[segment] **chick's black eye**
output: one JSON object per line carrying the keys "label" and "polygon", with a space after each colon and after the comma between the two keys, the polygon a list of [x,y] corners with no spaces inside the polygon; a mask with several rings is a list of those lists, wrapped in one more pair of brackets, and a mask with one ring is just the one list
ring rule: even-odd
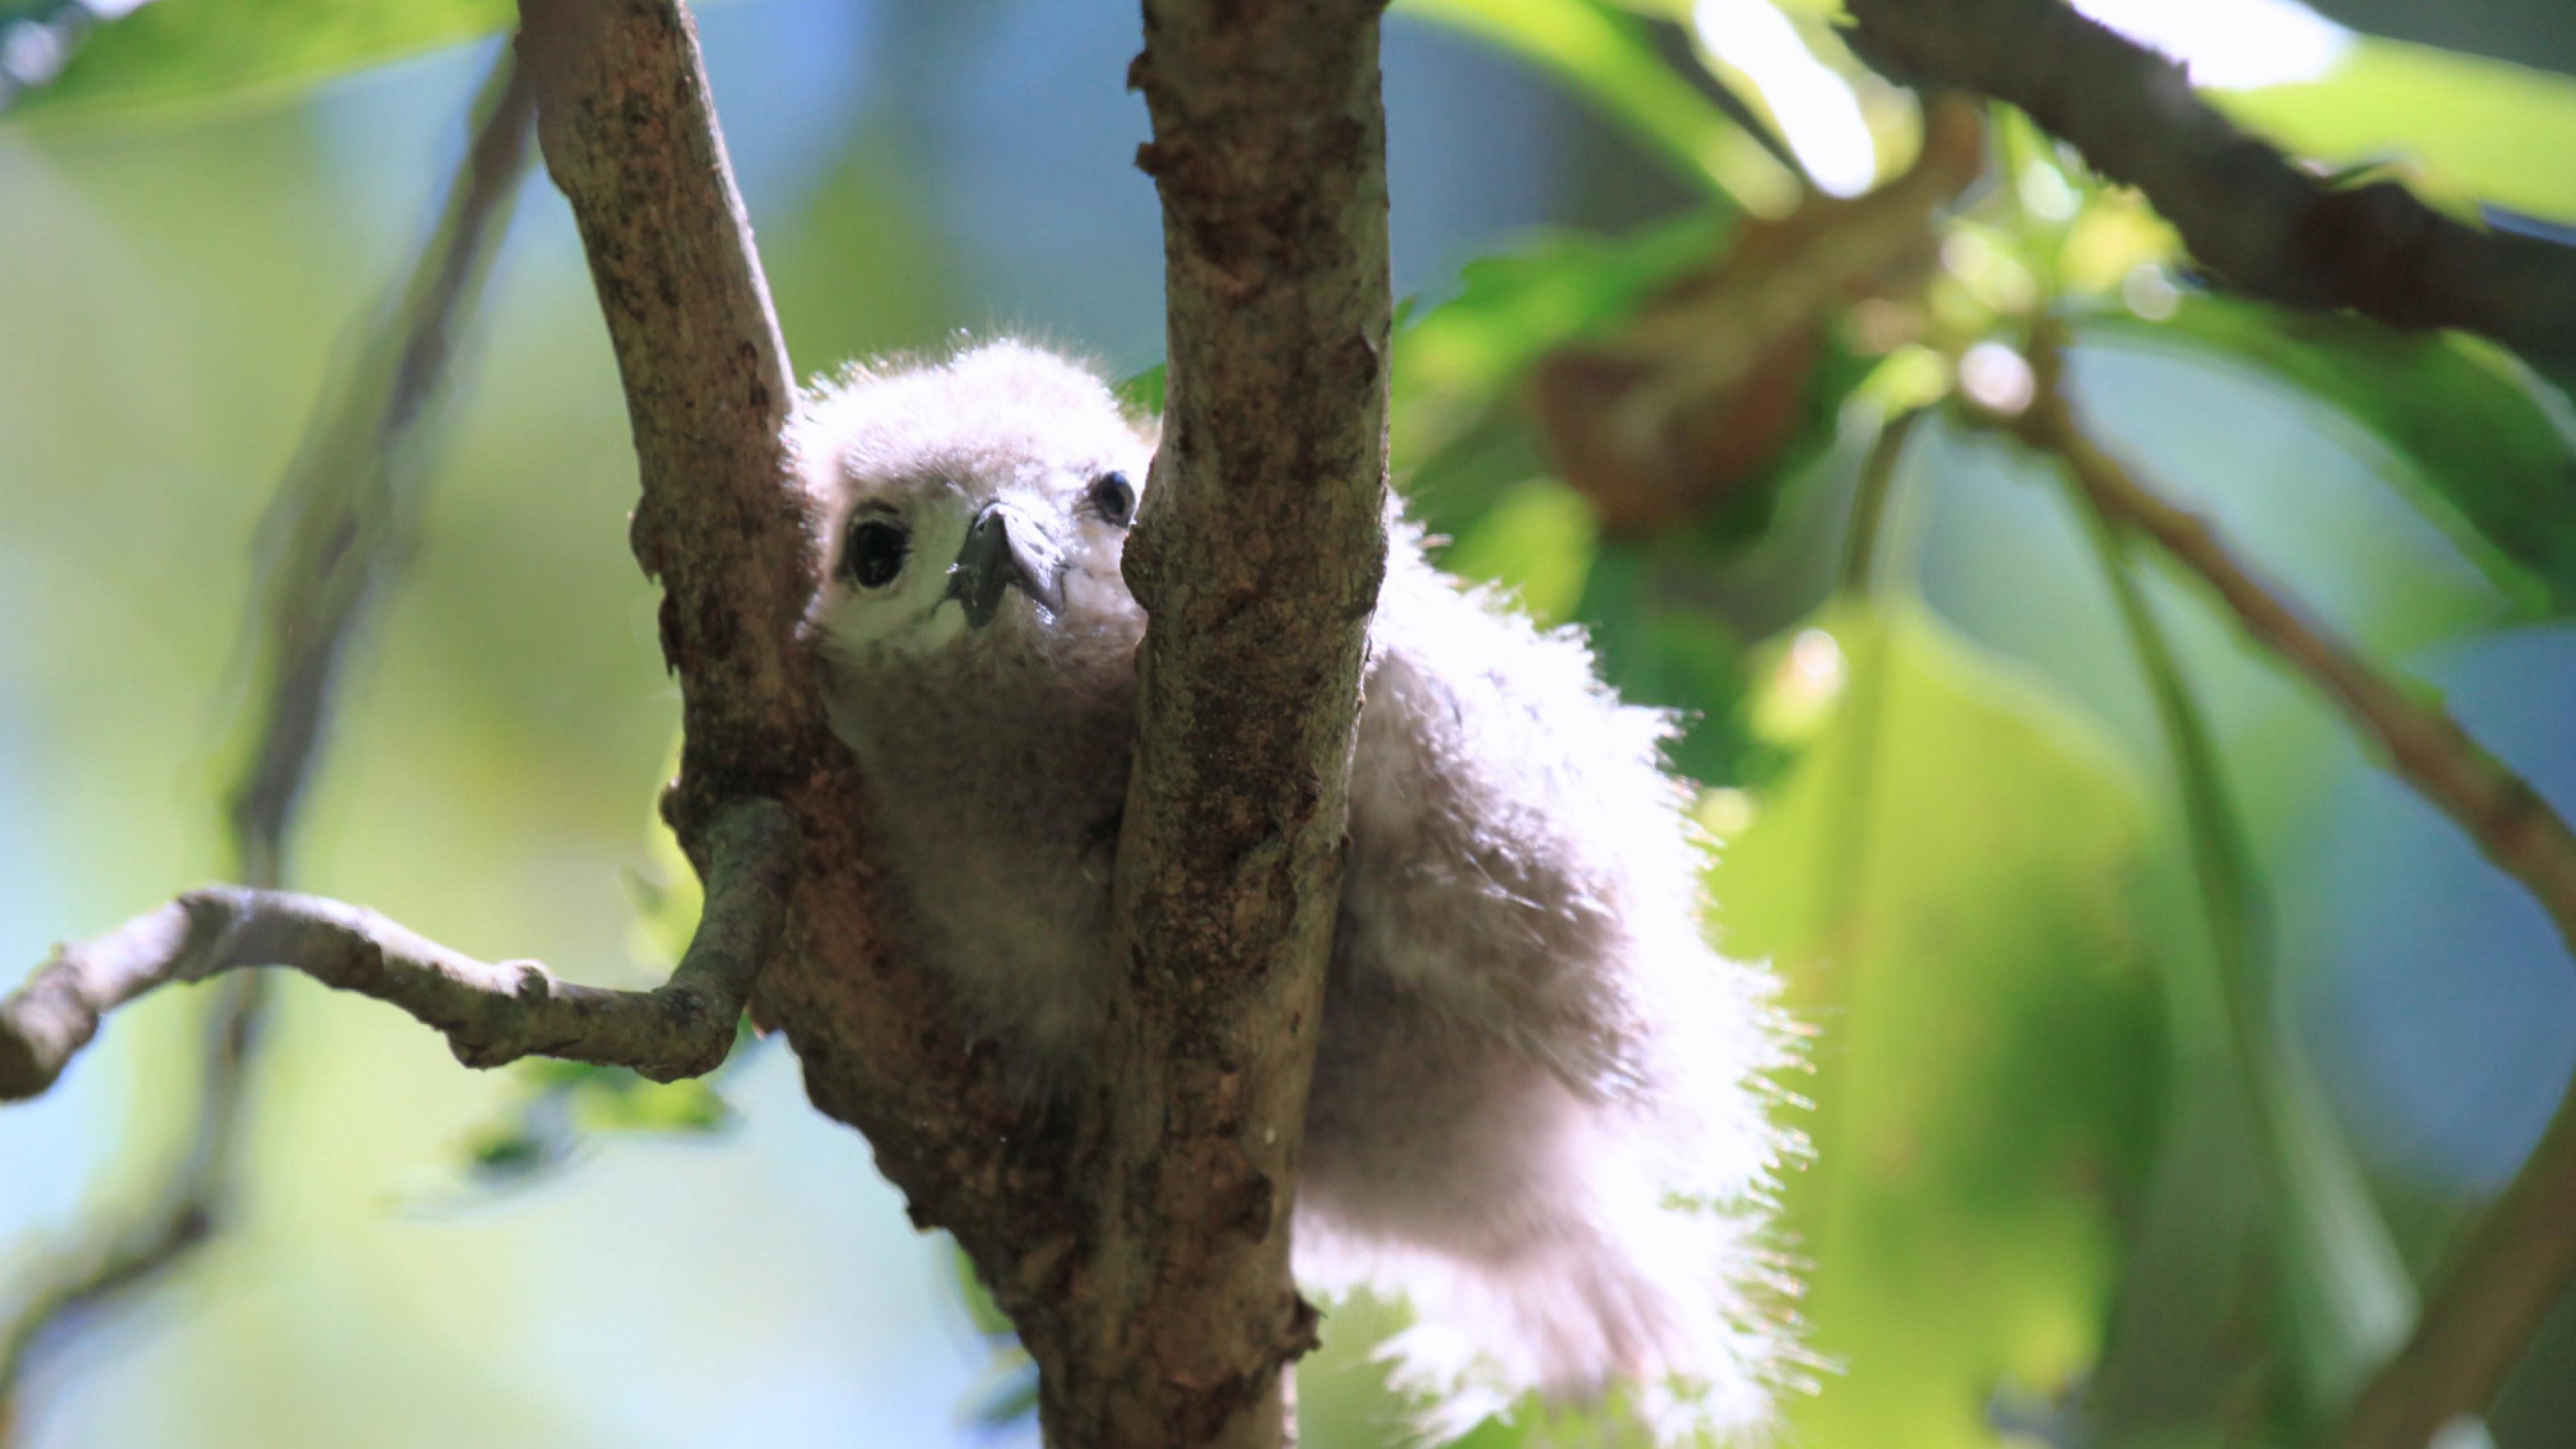
{"label": "chick's black eye", "polygon": [[850,532],[842,563],[842,573],[862,587],[877,588],[890,583],[901,570],[909,552],[908,532],[901,524],[881,519],[869,519],[857,523]]}
{"label": "chick's black eye", "polygon": [[1111,471],[1100,476],[1090,484],[1087,496],[1092,507],[1106,522],[1123,527],[1130,521],[1135,505],[1135,490],[1122,472]]}

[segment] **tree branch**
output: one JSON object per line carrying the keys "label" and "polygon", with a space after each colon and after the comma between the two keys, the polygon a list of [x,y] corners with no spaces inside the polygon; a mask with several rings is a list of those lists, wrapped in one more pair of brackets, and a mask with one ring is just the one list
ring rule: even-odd
{"label": "tree branch", "polygon": [[1314,1317],[1288,1276],[1288,1226],[1341,867],[1347,784],[1368,626],[1385,564],[1386,366],[1391,314],[1377,4],[1367,0],[1256,4],[1145,0],[1145,50],[1128,77],[1145,95],[1155,134],[1137,161],[1156,181],[1164,206],[1170,367],[1163,441],[1124,570],[1151,622],[1139,656],[1138,735],[1118,854],[1109,1035],[1098,1090],[1102,1158],[1090,1165],[1092,1260],[1075,1346],[1087,1363],[1052,1363],[1042,1413],[1064,1443],[1270,1446],[1288,1432],[1282,1371],[1314,1343]]}
{"label": "tree branch", "polygon": [[916,1224],[949,1228],[1022,1333],[1041,1341],[1074,1267],[1063,1136],[1027,1122],[1002,1086],[994,1055],[964,1037],[945,986],[881,948],[879,887],[867,847],[865,798],[848,751],[829,734],[816,668],[797,633],[817,581],[809,520],[783,442],[791,373],[716,121],[690,17],[677,0],[523,0],[520,52],[538,92],[540,145],[582,235],[620,369],[638,456],[641,499],[630,534],[640,564],[663,583],[662,644],[683,691],[686,738],[681,775],[664,798],[664,813],[699,864],[712,802],[747,794],[780,799],[805,836],[781,950],[756,981],[753,1011],[789,1036],[816,1107],[867,1136],[880,1169],[906,1196]]}
{"label": "tree branch", "polygon": [[2394,181],[2342,188],[2300,169],[2274,147],[2237,129],[2193,92],[2185,69],[2055,0],[1850,0],[1855,49],[1897,81],[1964,87],[2018,106],[2112,179],[2135,186],[2179,230],[2197,260],[2249,295],[2307,311],[2348,307],[2400,327],[2455,327],[2481,332],[2539,359],[2576,359],[2576,251],[2535,237],[2479,230],[2434,211]]}
{"label": "tree branch", "polygon": [[242,887],[204,887],[79,946],[63,947],[0,1005],[0,1100],[24,1099],[43,1091],[94,1034],[104,1013],[166,983],[199,981],[244,967],[296,969],[329,986],[386,1001],[445,1033],[460,1062],[484,1069],[536,1054],[630,1068],[662,1082],[711,1071],[729,1053],[751,982],[777,941],[799,841],[792,819],[774,801],[752,800],[728,806],[713,823],[705,910],[692,944],[668,982],[652,991],[617,991],[564,983],[530,960],[486,964],[428,940],[368,910],[312,896]]}
{"label": "tree branch", "polygon": [[[2385,676],[2245,564],[2204,520],[2170,503],[2093,440],[2061,391],[2056,352],[2042,348],[2035,401],[2020,416],[1997,424],[2061,464],[2092,504],[2123,529],[2142,535],[2205,583],[2251,637],[2310,679],[2384,755],[2388,768],[2457,823],[2489,861],[2525,886],[2576,952],[2576,834],[2534,789],[2473,740],[2426,692]],[[2576,1281],[2576,1088],[2570,1088],[2543,1138],[2505,1192],[2463,1235],[2437,1270],[2407,1343],[2357,1393],[2334,1442],[2343,1449],[2421,1449],[2446,1423],[2481,1412],[2504,1383],[2548,1313]]]}
{"label": "tree branch", "polygon": [[659,621],[666,658],[682,682],[688,758],[672,822],[683,829],[711,800],[732,794],[778,794],[822,717],[811,671],[793,636],[815,582],[808,533],[780,434],[794,400],[787,357],[699,62],[692,21],[675,0],[611,6],[580,0],[525,0],[519,48],[539,92],[539,139],[550,173],[573,207],[624,384],[640,467],[641,498],[630,532],[638,563],[666,589]]}

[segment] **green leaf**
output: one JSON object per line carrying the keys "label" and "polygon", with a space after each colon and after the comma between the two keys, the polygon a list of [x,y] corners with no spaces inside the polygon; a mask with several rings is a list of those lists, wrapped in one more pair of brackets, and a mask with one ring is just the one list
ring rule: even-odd
{"label": "green leaf", "polygon": [[1637,20],[1588,0],[1396,0],[1394,12],[1440,22],[1500,45],[1559,75],[1607,116],[1667,153],[1688,173],[1757,215],[1779,215],[1794,205],[1802,188],[1798,177],[1660,55]]}
{"label": "green leaf", "polygon": [[2078,338],[2159,345],[2247,367],[2335,408],[2385,445],[2400,465],[2392,481],[2489,573],[2510,598],[2559,613],[2576,607],[2576,424],[2565,398],[2507,352],[2458,333],[2406,333],[2348,316],[2291,314],[2230,297],[2185,295],[2172,316],[2155,321],[2105,309],[2079,319]]}
{"label": "green leaf", "polygon": [[1791,1119],[1813,1138],[1813,1164],[1786,1184],[1790,1240],[1811,1269],[1804,1307],[1811,1349],[1832,1366],[1815,1396],[1791,1402],[1792,1436],[1811,1444],[1902,1444],[1911,1449],[1988,1449],[2005,1441],[1987,1417],[1994,1400],[2051,1401],[2090,1370],[2122,1262],[2123,1220],[2149,1160],[2161,1083],[2160,989],[2140,959],[2134,881],[2146,841],[2143,798],[2116,758],[2066,713],[1911,609],[1880,613],[1846,603],[1787,648],[1779,688],[1833,695],[1834,720],[1725,851],[1713,878],[1729,951],[1779,962],[1794,1010],[1814,1027],[1812,1110]]}
{"label": "green leaf", "polygon": [[1015,1336],[1015,1327],[993,1299],[966,1251],[951,1240],[948,1246],[954,1280],[962,1302],[976,1331],[988,1337],[1007,1338]]}
{"label": "green leaf", "polygon": [[158,0],[97,28],[53,81],[23,93],[6,115],[68,121],[164,114],[194,103],[278,98],[337,75],[508,28],[517,16],[513,0]]}
{"label": "green leaf", "polygon": [[2460,186],[2480,199],[2534,215],[2576,221],[2576,168],[2567,163],[2576,152],[2576,78],[2427,46],[2362,36],[2347,47],[2325,75],[2313,80],[2209,95],[2213,103],[2295,153],[2336,163],[2364,162],[2393,153],[2420,162],[2442,186]]}
{"label": "green leaf", "polygon": [[1666,752],[1677,771],[1703,784],[1733,781],[1746,743],[1739,723],[1743,646],[1697,589],[1711,570],[1686,536],[1648,543],[1605,544],[1594,559],[1576,613],[1586,626],[1603,675],[1627,702],[1676,710],[1679,730]]}
{"label": "green leaf", "polygon": [[573,1097],[573,1126],[588,1133],[637,1132],[700,1134],[728,1129],[737,1120],[736,1113],[705,1079],[687,1079],[666,1083],[654,1083],[628,1072],[595,1078]]}
{"label": "green leaf", "polygon": [[1473,260],[1462,269],[1460,293],[1399,333],[1394,343],[1390,409],[1393,466],[1418,520],[1435,534],[1467,535],[1509,491],[1548,471],[1517,389],[1549,349],[1613,328],[1688,269],[1717,255],[1730,223],[1714,212],[1699,212],[1610,237],[1574,232],[1542,234],[1518,250]]}
{"label": "green leaf", "polygon": [[1598,542],[1598,523],[1588,502],[1559,481],[1537,477],[1503,494],[1475,525],[1465,530],[1441,557],[1442,567],[1459,577],[1491,582],[1507,590],[1536,621],[1549,628],[1568,621],[1579,605]]}
{"label": "green leaf", "polygon": [[1571,231],[1537,233],[1515,250],[1471,260],[1461,269],[1459,293],[1398,334],[1394,348],[1394,394],[1399,419],[1419,429],[1436,420],[1421,415],[1438,403],[1475,408],[1518,381],[1550,348],[1599,332],[1633,314],[1648,298],[1691,268],[1718,257],[1732,224],[1715,212],[1699,211],[1645,225],[1617,237]]}
{"label": "green leaf", "polygon": [[1165,408],[1167,373],[1167,363],[1157,363],[1115,383],[1112,390],[1123,409],[1138,417],[1159,417]]}

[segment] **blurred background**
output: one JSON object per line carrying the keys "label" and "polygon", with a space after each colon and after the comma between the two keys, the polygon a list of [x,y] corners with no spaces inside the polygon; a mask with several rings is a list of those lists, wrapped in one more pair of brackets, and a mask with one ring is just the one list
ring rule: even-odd
{"label": "blurred background", "polygon": [[[1781,1189],[1818,1369],[1786,1441],[1817,1446],[2302,1443],[2406,1324],[2416,1277],[2529,1151],[2576,1065],[2576,973],[2543,914],[2184,580],[2093,535],[2050,463],[1976,426],[1955,398],[2009,396],[2033,325],[2057,329],[2087,425],[2374,658],[2424,683],[2562,809],[2576,805],[2576,418],[2556,380],[2483,343],[2282,314],[2206,290],[2155,216],[2000,107],[1928,133],[1916,100],[1858,66],[1814,0],[1418,0],[1387,22],[1399,480],[1461,574],[1508,584],[1538,618],[1585,626],[1623,691],[1686,712],[1674,758],[1702,791],[1721,940],[1774,961],[1815,1037],[1782,1109],[1814,1149]],[[372,378],[500,51],[491,0],[1,1],[0,400],[0,978],[242,862],[225,817],[269,680],[251,620],[278,565],[252,541],[318,425]],[[914,1234],[859,1138],[810,1111],[783,1048],[750,1048],[713,1083],[652,1092],[604,1072],[466,1072],[415,1022],[288,979],[255,1042],[224,1230],[150,1288],[69,1317],[17,1355],[0,1440],[32,1446],[1033,1444],[1024,1373],[940,1241]],[[657,980],[689,910],[684,870],[651,819],[678,716],[624,528],[635,471],[612,361],[567,211],[533,175],[455,329],[449,391],[403,444],[416,518],[360,620],[294,835],[294,886],[367,904],[461,949],[613,985]],[[1160,361],[1160,216],[1131,156],[1147,125],[1122,76],[1139,40],[1133,8],[1003,0],[724,0],[699,15],[715,95],[797,368],[1006,328],[1085,348],[1123,377]],[[2183,56],[2228,112],[2324,167],[2399,178],[2452,212],[2521,227],[2576,226],[2576,15],[2555,0],[2098,2],[2083,7]],[[191,1150],[208,990],[165,992],[123,1012],[48,1097],[0,1112],[0,1325]],[[1399,1443],[1404,1418],[1366,1362],[1389,1314],[1353,1304],[1299,1379],[1311,1445]],[[2576,1443],[2576,1310],[2562,1310],[2486,1425],[2459,1443]],[[1596,1425],[1485,1427],[1473,1443],[1598,1442]]]}

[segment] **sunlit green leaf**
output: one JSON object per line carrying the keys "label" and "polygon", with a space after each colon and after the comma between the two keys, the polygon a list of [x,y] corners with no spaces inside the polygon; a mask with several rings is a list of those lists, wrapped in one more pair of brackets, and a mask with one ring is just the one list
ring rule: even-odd
{"label": "sunlit green leaf", "polygon": [[1439,21],[1502,45],[1561,76],[1608,116],[1668,153],[1688,172],[1755,214],[1777,215],[1793,205],[1799,193],[1799,178],[1659,54],[1636,20],[1590,0],[1396,0],[1395,12]]}
{"label": "sunlit green leaf", "polygon": [[2247,90],[2211,92],[2212,101],[2297,154],[2347,165],[2393,154],[2419,162],[2441,179],[2490,202],[2536,215],[2576,221],[2576,122],[2576,78],[2432,47],[2366,37],[2349,44],[2327,74],[2313,80]]}
{"label": "sunlit green leaf", "polygon": [[1493,582],[1509,591],[1538,623],[1551,626],[1568,621],[1579,603],[1598,541],[1598,526],[1588,502],[1554,479],[1532,479],[1502,496],[1475,526],[1464,533],[1443,555],[1443,567],[1463,578]]}
{"label": "sunlit green leaf", "polygon": [[1550,349],[1612,328],[1690,267],[1715,256],[1729,224],[1714,214],[1698,212],[1613,237],[1568,232],[1537,237],[1518,250],[1470,261],[1462,271],[1460,293],[1398,334],[1394,346],[1391,406],[1392,462],[1416,518],[1436,534],[1464,537],[1505,494],[1548,471],[1519,393],[1531,370]]}
{"label": "sunlit green leaf", "polygon": [[704,1133],[730,1126],[736,1113],[703,1078],[657,1084],[628,1074],[629,1079],[596,1081],[574,1098],[573,1125],[587,1132]]}
{"label": "sunlit green leaf", "polygon": [[1714,881],[1730,950],[1780,962],[1796,1009],[1816,1028],[1812,1076],[1794,1084],[1815,1103],[1797,1122],[1814,1139],[1814,1161],[1787,1186],[1795,1251],[1813,1266],[1805,1309],[1812,1348],[1832,1366],[1816,1396],[1792,1403],[1793,1430],[1804,1443],[1983,1449],[2007,1442],[1988,1417],[1997,1399],[2047,1403],[2091,1366],[2120,1266],[2121,1220],[2144,1170],[2155,1118],[2159,991],[2140,961],[2131,888],[2145,840],[2143,799],[2114,756],[2061,710],[1913,610],[1875,613],[1845,605],[1818,623],[1843,662],[1826,668],[1812,634],[1790,656],[1801,687],[1836,691],[1836,719],[1724,853]]}
{"label": "sunlit green leaf", "polygon": [[187,103],[276,97],[347,72],[504,29],[516,19],[512,0],[157,0],[92,32],[57,79],[22,94],[7,115],[70,119],[163,112]]}
{"label": "sunlit green leaf", "polygon": [[[1685,269],[1714,255],[1727,223],[1703,212],[1611,238],[1570,232],[1538,238],[1519,250],[1471,261],[1463,270],[1460,293],[1396,335],[1390,406],[1392,463],[1412,516],[1436,537],[1462,540],[1483,528],[1490,510],[1550,472],[1520,392],[1531,370],[1550,349],[1615,325]],[[1579,579],[1580,568],[1570,553],[1550,564],[1527,556],[1458,565],[1462,573],[1520,584]],[[1542,618],[1559,618],[1567,601],[1544,593],[1530,601]],[[1588,552],[1589,532],[1563,540]]]}
{"label": "sunlit green leaf", "polygon": [[1121,405],[1132,414],[1140,416],[1159,416],[1165,407],[1167,364],[1157,363],[1152,366],[1119,381],[1114,385],[1113,390]]}
{"label": "sunlit green leaf", "polygon": [[2458,333],[2402,333],[2369,321],[2337,315],[2300,315],[2216,295],[2187,295],[2160,321],[2108,310],[2085,316],[2078,335],[2174,347],[2246,367],[2335,407],[2387,446],[2399,464],[2393,480],[2511,594],[2562,612],[2576,605],[2576,424],[2565,398],[2501,349]]}

